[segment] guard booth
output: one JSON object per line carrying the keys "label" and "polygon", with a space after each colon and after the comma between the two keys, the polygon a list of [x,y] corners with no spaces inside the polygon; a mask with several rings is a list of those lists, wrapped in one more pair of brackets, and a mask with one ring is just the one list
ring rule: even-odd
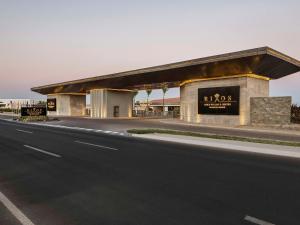
{"label": "guard booth", "polygon": [[119,117],[119,113],[120,107],[118,106],[114,106],[114,108],[113,113],[114,117]]}

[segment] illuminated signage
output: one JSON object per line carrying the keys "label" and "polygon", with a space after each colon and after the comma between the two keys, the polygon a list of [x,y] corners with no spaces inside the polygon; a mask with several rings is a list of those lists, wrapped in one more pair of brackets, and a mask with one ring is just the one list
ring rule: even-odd
{"label": "illuminated signage", "polygon": [[46,116],[47,114],[47,112],[46,107],[22,107],[21,110],[21,116]]}
{"label": "illuminated signage", "polygon": [[47,99],[47,110],[50,111],[56,111],[56,99]]}
{"label": "illuminated signage", "polygon": [[240,91],[240,87],[238,86],[231,86],[227,87],[220,87],[206,88],[202,88],[198,89],[198,114],[217,115],[239,115],[239,107]]}

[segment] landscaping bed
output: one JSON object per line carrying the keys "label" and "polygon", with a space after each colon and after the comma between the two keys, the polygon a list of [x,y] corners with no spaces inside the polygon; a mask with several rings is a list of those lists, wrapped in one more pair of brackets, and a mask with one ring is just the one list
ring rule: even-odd
{"label": "landscaping bed", "polygon": [[292,123],[296,123],[300,124],[300,106],[296,105],[292,105],[291,110],[291,121]]}
{"label": "landscaping bed", "polygon": [[131,129],[126,131],[131,134],[164,134],[177,135],[188,136],[205,138],[218,139],[226,140],[239,141],[256,143],[267,144],[283,145],[286,146],[300,147],[300,142],[280,141],[273,140],[269,139],[265,139],[253,138],[234,136],[221,135],[213,134],[208,134],[195,132],[183,131],[176,130],[160,129]]}

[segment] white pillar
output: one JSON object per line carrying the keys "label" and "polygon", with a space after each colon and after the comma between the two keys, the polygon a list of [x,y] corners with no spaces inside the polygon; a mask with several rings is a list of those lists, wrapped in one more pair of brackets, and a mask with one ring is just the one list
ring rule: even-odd
{"label": "white pillar", "polygon": [[106,118],[107,116],[107,90],[103,89],[96,89],[90,91],[91,112],[91,117],[96,118]]}

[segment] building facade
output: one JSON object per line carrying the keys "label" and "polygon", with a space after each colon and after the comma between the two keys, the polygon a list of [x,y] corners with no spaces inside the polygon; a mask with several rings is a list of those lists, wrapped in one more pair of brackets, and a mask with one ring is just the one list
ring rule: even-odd
{"label": "building facade", "polygon": [[35,104],[37,101],[38,103],[38,101],[30,99],[0,99],[0,106],[1,108],[12,109],[20,109],[22,106],[31,105]]}

